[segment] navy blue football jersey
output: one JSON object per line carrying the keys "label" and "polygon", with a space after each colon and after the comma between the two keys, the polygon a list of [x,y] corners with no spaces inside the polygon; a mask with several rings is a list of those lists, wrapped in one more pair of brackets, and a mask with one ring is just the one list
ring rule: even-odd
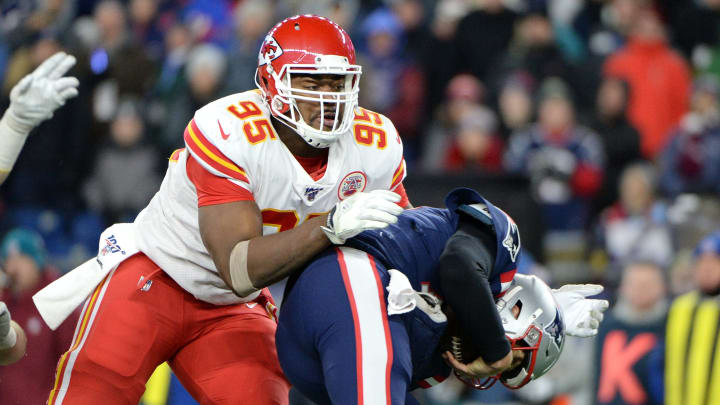
{"label": "navy blue football jersey", "polygon": [[450,192],[445,199],[446,209],[422,207],[407,210],[398,216],[398,222],[383,229],[365,231],[347,241],[346,245],[368,252],[387,267],[399,270],[407,276],[415,290],[421,291],[426,284],[432,291],[437,284],[436,265],[447,241],[457,229],[460,215],[466,215],[494,229],[496,236],[496,259],[491,273],[488,278],[492,292],[497,299],[509,286],[516,271],[520,252],[520,239],[517,226],[509,216],[473,190],[461,187]]}

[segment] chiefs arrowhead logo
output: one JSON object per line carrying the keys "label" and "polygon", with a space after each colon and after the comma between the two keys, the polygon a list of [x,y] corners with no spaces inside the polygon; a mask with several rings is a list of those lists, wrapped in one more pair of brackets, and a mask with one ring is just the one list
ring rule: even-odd
{"label": "chiefs arrowhead logo", "polygon": [[267,43],[265,44],[264,44],[261,50],[261,53],[267,57],[271,57],[274,56],[278,49],[278,48],[275,44],[271,43]]}
{"label": "chiefs arrowhead logo", "polygon": [[277,42],[272,36],[266,36],[266,37],[260,49],[258,57],[258,61],[259,65],[263,65],[269,63],[283,54],[283,50]]}

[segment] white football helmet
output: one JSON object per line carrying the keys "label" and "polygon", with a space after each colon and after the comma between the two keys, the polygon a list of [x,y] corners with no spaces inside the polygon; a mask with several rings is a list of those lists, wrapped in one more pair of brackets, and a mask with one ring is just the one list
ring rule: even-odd
{"label": "white football helmet", "polygon": [[[565,336],[564,322],[560,311],[549,286],[537,277],[516,274],[509,289],[496,303],[506,334],[513,350],[526,350],[526,355],[520,366],[493,377],[484,379],[478,378],[460,378],[467,384],[478,389],[488,389],[498,380],[509,389],[517,389],[547,373],[558,360],[564,346]],[[520,311],[513,312],[515,305]]]}

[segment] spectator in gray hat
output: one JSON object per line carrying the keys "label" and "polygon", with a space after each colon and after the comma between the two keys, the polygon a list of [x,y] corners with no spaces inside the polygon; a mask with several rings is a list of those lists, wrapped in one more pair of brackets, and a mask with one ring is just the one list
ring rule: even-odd
{"label": "spectator in gray hat", "polygon": [[503,144],[496,132],[497,122],[495,115],[490,109],[483,106],[475,106],[468,115],[461,120],[453,141],[446,155],[444,165],[447,170],[478,170],[488,172],[496,172],[501,169]]}
{"label": "spectator in gray hat", "polygon": [[604,152],[599,137],[592,131],[576,123],[573,103],[568,87],[562,80],[553,77],[545,80],[539,90],[538,121],[527,129],[513,133],[510,138],[508,148],[504,158],[504,166],[508,171],[525,175],[530,178],[535,197],[542,205],[545,212],[544,218],[548,229],[561,230],[582,229],[586,224],[590,198],[595,196],[601,185],[605,161]]}
{"label": "spectator in gray hat", "polygon": [[210,101],[223,95],[223,89],[228,60],[222,49],[212,44],[201,44],[195,46],[189,51],[185,65],[185,72],[184,82],[180,84],[180,88],[172,97],[168,98],[163,108],[167,115],[164,123],[156,135],[156,142],[160,147],[160,153],[167,157],[176,149],[184,146],[183,139],[177,135],[182,134],[187,124],[186,119],[179,119],[175,117],[191,117],[195,111]]}
{"label": "spectator in gray hat", "polygon": [[155,149],[144,141],[145,124],[139,110],[141,106],[135,101],[128,99],[121,103],[115,118],[111,123],[110,139],[98,152],[92,175],[84,185],[83,192],[87,205],[95,211],[103,215],[108,223],[132,221],[137,214],[150,200],[155,193],[161,181],[157,167],[160,160]]}

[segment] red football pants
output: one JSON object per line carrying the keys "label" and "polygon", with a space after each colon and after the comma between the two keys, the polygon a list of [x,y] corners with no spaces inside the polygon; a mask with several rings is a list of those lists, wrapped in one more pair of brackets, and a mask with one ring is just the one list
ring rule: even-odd
{"label": "red football pants", "polygon": [[86,302],[77,326],[72,345],[59,361],[54,387],[50,394],[48,404],[94,405],[137,404],[145,389],[145,384],[156,367],[166,360],[191,395],[202,404],[287,404],[289,386],[280,368],[275,347],[276,322],[268,316],[265,306],[267,291],[253,303],[222,306],[213,305],[196,299],[178,285],[150,259],[141,253],[126,260],[100,284]]}

